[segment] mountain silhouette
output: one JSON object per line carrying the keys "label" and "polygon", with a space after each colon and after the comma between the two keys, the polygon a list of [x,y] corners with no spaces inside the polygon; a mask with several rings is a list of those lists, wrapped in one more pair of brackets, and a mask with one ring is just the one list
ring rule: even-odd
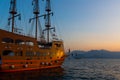
{"label": "mountain silhouette", "polygon": [[114,52],[106,50],[94,50],[86,51],[74,50],[76,51],[72,51],[70,54],[70,56],[72,56],[74,58],[120,58],[120,52]]}

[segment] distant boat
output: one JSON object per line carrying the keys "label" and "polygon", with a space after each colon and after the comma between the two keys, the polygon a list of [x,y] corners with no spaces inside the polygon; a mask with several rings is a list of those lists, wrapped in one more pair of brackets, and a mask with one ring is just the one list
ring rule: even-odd
{"label": "distant boat", "polygon": [[[50,18],[52,14],[53,16],[53,12],[51,12],[50,1],[51,0],[46,0],[46,7],[45,12],[47,13],[39,16],[40,12],[39,11],[39,0],[34,0],[32,1],[34,9],[33,8],[33,13],[35,17],[31,18],[30,21],[35,20],[36,25],[35,23],[36,28],[35,31],[35,35],[36,36],[32,37],[28,35],[25,35],[21,34],[20,30],[22,29],[15,28],[15,18],[18,17],[19,17],[20,20],[21,15],[17,13],[16,6],[16,1],[18,0],[11,0],[10,5],[10,9],[9,14],[10,12],[10,17],[8,18],[9,24],[11,21],[11,31],[7,31],[7,30],[0,29],[0,72],[6,72],[17,71],[30,70],[52,68],[56,67],[60,67],[64,61],[64,60],[66,56],[64,50],[64,46],[63,41],[55,37],[55,34],[50,35],[51,30],[55,31],[55,28],[53,27],[51,27],[51,23]],[[41,30],[42,31],[40,35],[38,35],[38,26],[40,16],[45,18],[45,29]],[[47,36],[44,35],[45,31],[47,35]],[[51,40],[49,39],[52,38]]]}

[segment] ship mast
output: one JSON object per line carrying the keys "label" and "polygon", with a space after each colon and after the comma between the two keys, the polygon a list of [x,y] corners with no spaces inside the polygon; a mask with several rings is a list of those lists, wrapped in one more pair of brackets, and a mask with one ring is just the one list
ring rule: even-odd
{"label": "ship mast", "polygon": [[52,14],[51,9],[50,0],[46,0],[46,10],[45,8],[46,14],[46,18],[45,25],[47,32],[47,41],[49,44],[49,35],[50,31],[51,27],[50,29],[51,25],[50,17],[51,13],[53,16],[53,12]]}
{"label": "ship mast", "polygon": [[36,40],[38,36],[37,35],[38,30],[37,32],[38,25],[39,17],[44,17],[45,19],[45,26],[46,28],[42,31],[47,31],[47,41],[49,44],[50,37],[49,39],[50,31],[50,30],[55,28],[51,28],[51,25],[50,16],[53,15],[53,11],[52,13],[51,10],[50,0],[46,0],[46,10],[45,8],[46,13],[42,15],[39,16],[39,12],[40,14],[39,9],[39,0],[33,0],[33,7],[34,5],[33,14],[36,16],[32,18],[31,17],[29,21],[32,22],[30,21],[35,19],[36,21],[35,35]]}
{"label": "ship mast", "polygon": [[34,11],[33,12],[35,16],[36,24],[35,38],[37,39],[37,32],[38,24],[38,20],[39,8],[39,1],[37,0],[32,0],[35,2],[34,7]]}
{"label": "ship mast", "polygon": [[8,18],[9,24],[10,26],[10,20],[12,20],[12,30],[10,31],[14,32],[14,29],[15,17],[19,17],[19,21],[20,19],[20,14],[17,14],[16,5],[16,0],[11,0],[10,5],[10,11],[9,9],[10,16],[13,16]]}
{"label": "ship mast", "polygon": [[38,27],[39,15],[38,17],[39,13],[39,0],[33,0],[32,4],[34,8],[33,9],[33,14],[36,16],[34,18],[30,18],[30,20],[28,21],[32,22],[30,21],[35,19],[36,23],[35,24],[35,37],[37,40],[38,34],[37,36],[38,31]]}

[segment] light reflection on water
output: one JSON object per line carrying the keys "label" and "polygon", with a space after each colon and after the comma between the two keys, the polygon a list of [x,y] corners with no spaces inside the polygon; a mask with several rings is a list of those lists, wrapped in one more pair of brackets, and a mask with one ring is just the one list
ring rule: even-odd
{"label": "light reflection on water", "polygon": [[[78,80],[120,80],[120,59],[77,59],[75,60],[69,61],[69,62],[67,61],[65,62],[64,67],[65,71],[68,75],[72,75],[72,79],[69,80],[75,80],[73,79]],[[71,64],[73,66],[70,66]],[[69,65],[69,68],[66,67],[68,67]]]}
{"label": "light reflection on water", "polygon": [[6,73],[0,73],[0,80],[120,80],[120,59],[70,59],[69,61],[67,58],[62,67],[58,68],[43,70],[27,71],[22,72]]}

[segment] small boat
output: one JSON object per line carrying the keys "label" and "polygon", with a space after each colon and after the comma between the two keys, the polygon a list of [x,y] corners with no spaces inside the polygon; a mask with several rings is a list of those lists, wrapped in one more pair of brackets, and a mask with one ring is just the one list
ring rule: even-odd
{"label": "small boat", "polygon": [[[17,0],[11,0],[10,3],[10,8],[9,12],[10,16],[8,19],[10,27],[11,25],[11,31],[0,29],[0,72],[8,72],[19,71],[30,70],[43,69],[47,69],[51,68],[60,67],[64,61],[64,60],[66,57],[66,55],[64,51],[64,47],[63,40],[56,38],[56,36],[57,35],[53,34],[55,32],[55,28],[51,26],[51,20],[50,22],[51,16],[52,14],[53,16],[53,13],[51,9],[50,0],[43,0],[47,2],[46,3],[45,14],[41,15],[40,16],[39,5],[40,1],[38,0],[33,0],[32,3],[34,9],[33,10],[34,17],[29,20],[30,22],[35,21],[35,35],[33,36],[25,34],[20,33],[22,32],[16,32],[21,30],[17,28],[15,28],[15,21],[17,16],[20,20],[21,15],[17,13],[16,4]],[[40,31],[38,31],[38,28],[40,28],[38,24],[40,23],[38,19],[42,17],[44,17],[45,21],[45,25],[44,23],[45,28],[44,29],[40,29]],[[52,31],[53,33],[51,34]],[[41,35],[38,35],[39,34]]]}

